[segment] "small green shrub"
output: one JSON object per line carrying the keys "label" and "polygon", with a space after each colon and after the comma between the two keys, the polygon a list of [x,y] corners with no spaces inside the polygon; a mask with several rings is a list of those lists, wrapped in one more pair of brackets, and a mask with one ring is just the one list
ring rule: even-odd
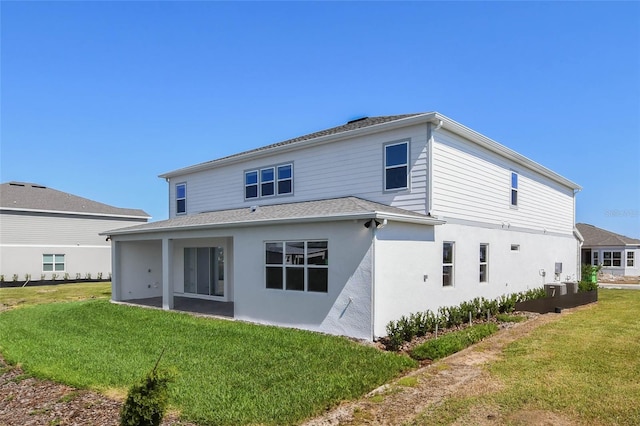
{"label": "small green shrub", "polygon": [[490,323],[486,324],[481,324],[472,326],[464,330],[449,333],[437,339],[430,340],[416,347],[410,352],[410,356],[417,360],[435,360],[443,358],[459,351],[471,345],[496,332],[498,329],[497,324]]}
{"label": "small green shrub", "polygon": [[69,277],[69,273],[64,273],[63,278],[65,280],[69,280],[70,276]]}
{"label": "small green shrub", "polygon": [[17,280],[18,282],[18,274],[13,274],[12,277],[12,281],[16,282]]}
{"label": "small green shrub", "polygon": [[168,388],[171,378],[166,372],[162,372],[157,369],[160,360],[164,351],[164,349],[154,367],[139,383],[134,385],[130,388],[125,402],[122,408],[121,413],[120,426],[156,426],[160,425],[168,404]]}
{"label": "small green shrub", "polygon": [[597,282],[585,281],[580,281],[578,284],[578,291],[581,292],[596,290],[598,286]]}
{"label": "small green shrub", "polygon": [[102,272],[98,272],[97,274],[97,278],[98,280],[102,280],[103,274]]}
{"label": "small green shrub", "polygon": [[92,276],[92,274],[90,273],[86,273],[85,275],[85,279],[86,279],[90,280]]}
{"label": "small green shrub", "polygon": [[81,275],[80,273],[76,273],[75,276],[76,280],[77,280],[81,279]]}
{"label": "small green shrub", "polygon": [[29,273],[25,274],[25,281],[30,281],[31,279],[31,274],[27,274]]}

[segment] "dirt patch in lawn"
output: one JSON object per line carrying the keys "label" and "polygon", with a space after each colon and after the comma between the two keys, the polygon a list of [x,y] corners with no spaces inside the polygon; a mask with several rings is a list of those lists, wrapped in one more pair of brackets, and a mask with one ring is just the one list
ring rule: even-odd
{"label": "dirt patch in lawn", "polygon": [[[97,393],[85,390],[80,390],[64,385],[44,380],[27,377],[19,367],[8,367],[2,358],[0,358],[0,421],[0,425],[14,426],[47,425],[78,425],[115,426],[119,425],[119,415],[122,404],[122,400],[111,399]],[[190,423],[180,422],[176,413],[169,413],[165,418],[162,425],[193,425]]]}
{"label": "dirt patch in lawn", "polygon": [[[504,348],[510,343],[529,334],[533,330],[545,324],[558,320],[564,315],[588,307],[583,306],[564,310],[562,315],[552,313],[530,317],[526,322],[515,323],[477,344],[442,360],[423,367],[402,378],[378,388],[360,400],[343,404],[319,417],[307,422],[304,426],[371,425],[399,425],[411,422],[422,413],[438,405],[451,396],[478,396],[499,391],[502,384],[490,378],[484,368],[485,364],[500,357]],[[468,414],[454,424],[496,425],[505,423],[535,425],[572,425],[571,421],[553,413],[541,412],[525,412],[511,413],[506,419],[497,407],[487,406]]]}

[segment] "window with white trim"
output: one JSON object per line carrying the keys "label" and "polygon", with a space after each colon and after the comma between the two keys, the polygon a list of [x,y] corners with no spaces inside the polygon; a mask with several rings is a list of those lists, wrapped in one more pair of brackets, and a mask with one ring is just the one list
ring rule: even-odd
{"label": "window with white trim", "polygon": [[397,143],[388,144],[384,146],[384,190],[399,190],[408,188],[409,154],[409,142],[401,142]]}
{"label": "window with white trim", "polygon": [[597,251],[593,251],[592,254],[592,265],[597,266],[599,265],[599,252]]}
{"label": "window with white trim", "polygon": [[635,265],[635,253],[632,251],[628,251],[626,257],[626,266],[629,267],[634,267]]}
{"label": "window with white trim", "polygon": [[244,172],[245,199],[250,199],[292,194],[293,192],[293,163],[287,163],[253,170],[248,170]]}
{"label": "window with white trim", "polygon": [[518,203],[518,174],[515,172],[511,172],[511,193],[510,200],[511,206],[516,207],[517,207]]}
{"label": "window with white trim", "polygon": [[328,240],[315,240],[313,241],[295,241],[265,242],[265,248],[266,288],[271,289],[327,293],[328,289]]}
{"label": "window with white trim", "polygon": [[186,183],[181,183],[176,185],[176,214],[186,214]]}
{"label": "window with white trim", "polygon": [[443,242],[443,287],[453,286],[454,280],[454,242]]}
{"label": "window with white trim", "polygon": [[52,272],[65,271],[65,254],[43,254],[43,263],[42,272]]}
{"label": "window with white trim", "polygon": [[479,282],[484,283],[488,282],[488,256],[489,244],[480,244],[479,261]]}
{"label": "window with white trim", "polygon": [[622,267],[622,251],[603,251],[603,267]]}

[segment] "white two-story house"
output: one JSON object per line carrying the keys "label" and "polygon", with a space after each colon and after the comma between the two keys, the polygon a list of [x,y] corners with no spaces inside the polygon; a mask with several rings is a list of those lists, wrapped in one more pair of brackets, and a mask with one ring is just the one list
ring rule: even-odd
{"label": "white two-story house", "polygon": [[494,298],[570,278],[576,279],[579,273],[580,235],[574,228],[575,198],[579,185],[484,136],[436,112],[356,119],[337,127],[162,174],[169,187],[170,219],[106,232],[113,241],[113,301],[161,298],[164,309],[174,309],[174,299],[189,297],[233,303],[232,317],[255,322],[294,327],[370,340],[385,335],[386,323],[408,313],[452,305],[477,297]]}

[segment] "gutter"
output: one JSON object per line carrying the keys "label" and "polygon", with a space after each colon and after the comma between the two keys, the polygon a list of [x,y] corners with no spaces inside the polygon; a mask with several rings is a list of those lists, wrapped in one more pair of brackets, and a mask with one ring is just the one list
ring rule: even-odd
{"label": "gutter", "polygon": [[103,232],[98,235],[107,236],[128,235],[152,233],[157,232],[166,232],[185,231],[203,229],[221,229],[242,226],[254,226],[317,222],[328,222],[342,220],[354,220],[373,219],[390,220],[398,222],[411,223],[425,225],[440,225],[446,223],[446,221],[425,216],[424,218],[419,217],[405,216],[399,214],[389,213],[369,212],[367,213],[354,213],[338,215],[324,216],[313,216],[298,218],[289,218],[267,219],[236,221],[220,223],[211,223],[187,225],[181,225],[161,227],[149,227],[142,229],[126,230],[129,228],[122,228]]}
{"label": "gutter", "polygon": [[67,211],[49,210],[35,209],[21,208],[13,208],[1,207],[0,211],[22,212],[54,214],[65,215],[90,216],[102,217],[107,218],[118,218],[141,219],[150,219],[152,216],[142,216],[119,214],[100,213],[84,212]]}

